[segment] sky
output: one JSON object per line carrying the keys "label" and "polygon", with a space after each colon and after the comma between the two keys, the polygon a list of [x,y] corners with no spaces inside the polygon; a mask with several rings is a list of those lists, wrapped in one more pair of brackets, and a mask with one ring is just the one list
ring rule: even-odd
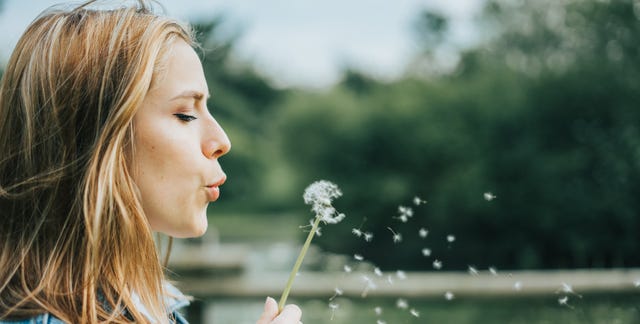
{"label": "sky", "polygon": [[[402,74],[407,63],[418,49],[412,34],[411,26],[420,10],[427,8],[439,11],[451,19],[453,41],[461,46],[472,44],[474,39],[473,19],[480,9],[483,0],[326,0],[321,1],[299,0],[237,0],[233,1],[199,0],[161,0],[169,15],[187,21],[205,21],[221,15],[225,18],[221,36],[240,35],[235,52],[239,60],[250,62],[257,70],[282,87],[294,86],[320,88],[329,86],[339,79],[341,70],[347,66],[363,70],[377,77],[392,79]],[[4,64],[18,39],[29,23],[44,9],[61,0],[6,0],[0,16],[0,61]]]}

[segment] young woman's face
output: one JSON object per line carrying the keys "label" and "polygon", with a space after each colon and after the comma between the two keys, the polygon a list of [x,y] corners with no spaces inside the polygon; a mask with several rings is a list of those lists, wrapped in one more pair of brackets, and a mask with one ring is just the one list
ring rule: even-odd
{"label": "young woman's face", "polygon": [[207,227],[206,209],[209,202],[215,201],[219,195],[219,187],[225,181],[226,177],[217,159],[228,152],[230,148],[230,142],[226,134],[209,112],[206,105],[208,89],[201,63],[195,51],[184,41],[178,39],[172,46],[166,68],[161,77],[147,95],[142,105],[134,118],[134,146],[132,164],[132,177],[140,191],[142,206],[153,230],[175,237],[193,237],[203,235]]}

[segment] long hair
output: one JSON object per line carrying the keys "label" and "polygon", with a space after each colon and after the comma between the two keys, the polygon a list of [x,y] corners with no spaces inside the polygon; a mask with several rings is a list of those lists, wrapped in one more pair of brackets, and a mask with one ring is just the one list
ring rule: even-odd
{"label": "long hair", "polygon": [[164,323],[169,321],[164,306],[163,271],[150,227],[144,214],[136,187],[132,180],[129,167],[134,149],[132,120],[148,91],[160,77],[173,41],[179,38],[194,46],[191,30],[178,22],[154,13],[150,4],[140,0],[129,6],[112,9],[94,7],[93,0],[71,10],[48,10],[31,23],[19,41],[8,63],[0,85],[0,319],[28,317],[47,312],[69,323],[128,322],[148,322],[134,304],[134,299],[139,298],[155,322]]}

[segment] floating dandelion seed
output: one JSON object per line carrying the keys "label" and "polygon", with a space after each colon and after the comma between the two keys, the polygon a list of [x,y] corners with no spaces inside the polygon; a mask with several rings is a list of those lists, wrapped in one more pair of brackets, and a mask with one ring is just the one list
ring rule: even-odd
{"label": "floating dandelion seed", "polygon": [[363,256],[358,254],[354,254],[354,259],[359,261],[363,261],[364,259],[364,257]]}
{"label": "floating dandelion seed", "polygon": [[496,196],[490,192],[485,192],[483,195],[484,199],[487,201],[491,201],[497,198],[497,196]]}
{"label": "floating dandelion seed", "polygon": [[422,238],[426,238],[428,234],[428,230],[424,229],[425,228],[420,228],[419,231],[419,236]]}
{"label": "floating dandelion seed", "polygon": [[444,296],[446,300],[450,301],[454,299],[455,297],[453,293],[449,291],[447,291]]}
{"label": "floating dandelion seed", "polygon": [[582,298],[582,296],[581,295],[576,293],[573,289],[572,286],[564,282],[562,284],[562,288],[555,293],[559,293],[561,291],[567,294],[572,294],[580,298]]}
{"label": "floating dandelion seed", "polygon": [[454,235],[449,235],[447,236],[447,240],[449,243],[453,243],[456,239]]}
{"label": "floating dandelion seed", "polygon": [[522,282],[520,281],[518,281],[514,283],[514,290],[519,291],[522,289]]}
{"label": "floating dandelion seed", "polygon": [[336,287],[334,290],[334,294],[330,299],[329,297],[329,301],[331,301],[337,297],[338,296],[344,295],[343,294],[343,290],[340,289]]}
{"label": "floating dandelion seed", "polygon": [[413,309],[409,309],[411,310],[409,311],[411,315],[417,318],[421,316],[420,315],[418,311],[412,308]]}
{"label": "floating dandelion seed", "polygon": [[308,235],[306,240],[297,258],[284,289],[278,305],[279,312],[283,309],[296,276],[312,240],[317,231],[320,222],[327,224],[335,224],[343,220],[346,216],[342,213],[338,213],[332,205],[333,199],[340,197],[342,193],[337,185],[325,180],[321,180],[313,183],[306,188],[303,195],[304,202],[312,206],[311,210],[315,213],[315,216],[312,228]]}
{"label": "floating dandelion seed", "polygon": [[436,260],[433,261],[433,268],[437,270],[440,270],[442,267],[442,262],[436,259]]}
{"label": "floating dandelion seed", "polygon": [[329,303],[329,308],[330,308],[332,312],[331,316],[331,320],[333,320],[335,313],[335,311],[339,308],[339,304],[335,303]]}
{"label": "floating dandelion seed", "polygon": [[489,267],[488,269],[491,274],[491,275],[496,276],[497,276],[497,271],[495,267]]}
{"label": "floating dandelion seed", "polygon": [[413,204],[417,206],[422,205],[420,204],[425,204],[428,202],[425,200],[423,200],[417,196],[416,195],[413,199]]}
{"label": "floating dandelion seed", "polygon": [[376,323],[377,324],[387,324],[385,321],[381,320],[377,320]]}
{"label": "floating dandelion seed", "polygon": [[393,236],[393,242],[396,243],[400,242],[402,241],[402,237],[400,233],[396,233],[392,228],[388,227],[387,228],[392,232]]}
{"label": "floating dandelion seed", "polygon": [[375,276],[376,275],[380,277],[384,276],[383,275],[383,274],[380,268],[376,267],[374,269]]}
{"label": "floating dandelion seed", "polygon": [[365,280],[366,285],[362,293],[361,292],[361,297],[364,298],[367,296],[369,290],[374,290],[378,287],[377,286],[368,276],[364,275],[363,278],[364,282]]}
{"label": "floating dandelion seed", "polygon": [[564,296],[559,298],[558,299],[558,304],[562,306],[566,306],[572,309],[574,307],[568,304],[569,297],[568,296]]}
{"label": "floating dandelion seed", "polygon": [[378,306],[374,308],[374,310],[375,314],[379,316],[380,315],[382,314],[382,308]]}
{"label": "floating dandelion seed", "polygon": [[428,257],[431,255],[431,250],[428,248],[423,248],[422,251],[423,256]]}
{"label": "floating dandelion seed", "polygon": [[399,216],[397,217],[395,217],[404,223],[406,223],[413,215],[413,209],[409,207],[401,206],[398,207]]}
{"label": "floating dandelion seed", "polygon": [[472,266],[468,266],[468,270],[469,274],[473,275],[475,275],[473,276],[478,275],[478,270]]}
{"label": "floating dandelion seed", "polygon": [[398,299],[396,302],[396,306],[399,308],[403,309],[407,309],[409,306],[408,302],[404,299]]}
{"label": "floating dandelion seed", "polygon": [[366,242],[370,242],[372,240],[373,236],[373,234],[369,232],[365,232],[364,234],[363,232],[364,238],[364,239]]}
{"label": "floating dandelion seed", "polygon": [[346,265],[344,265],[344,267],[343,267],[345,272],[347,273],[351,273],[352,272],[352,268],[350,266]]}
{"label": "floating dandelion seed", "polygon": [[405,280],[407,277],[405,272],[401,270],[397,270],[396,272],[396,276],[401,280]]}
{"label": "floating dandelion seed", "polygon": [[358,237],[361,237],[363,233],[362,232],[360,229],[353,228],[352,231],[352,233]]}

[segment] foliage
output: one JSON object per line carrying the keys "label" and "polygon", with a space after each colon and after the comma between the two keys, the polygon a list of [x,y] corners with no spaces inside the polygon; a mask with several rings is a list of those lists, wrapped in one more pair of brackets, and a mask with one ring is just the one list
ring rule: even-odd
{"label": "foliage", "polygon": [[[329,250],[347,253],[357,252],[385,268],[429,269],[433,260],[420,255],[422,247],[430,247],[449,269],[464,269],[468,264],[514,268],[606,267],[639,266],[637,233],[640,227],[637,217],[640,171],[640,111],[636,108],[640,83],[638,46],[640,38],[639,8],[630,1],[550,1],[532,2],[499,0],[487,3],[484,26],[494,34],[478,47],[465,51],[454,73],[436,78],[407,78],[389,83],[378,82],[360,72],[346,71],[344,81],[328,93],[293,93],[277,116],[277,130],[284,155],[297,175],[297,191],[315,179],[325,178],[340,184],[345,194],[338,208],[348,214],[349,225],[372,231],[376,237],[370,244],[350,234],[351,227],[328,231],[318,243]],[[447,22],[436,15],[425,13],[425,47],[433,47]],[[416,207],[416,218],[405,224],[395,219],[398,204],[409,205],[414,193],[429,201],[426,206]],[[394,247],[388,225],[404,234],[405,240]],[[427,227],[432,233],[424,240],[417,236],[417,227]],[[489,190],[499,197],[490,203],[481,198]],[[457,235],[454,244],[444,240],[448,233]]]}

